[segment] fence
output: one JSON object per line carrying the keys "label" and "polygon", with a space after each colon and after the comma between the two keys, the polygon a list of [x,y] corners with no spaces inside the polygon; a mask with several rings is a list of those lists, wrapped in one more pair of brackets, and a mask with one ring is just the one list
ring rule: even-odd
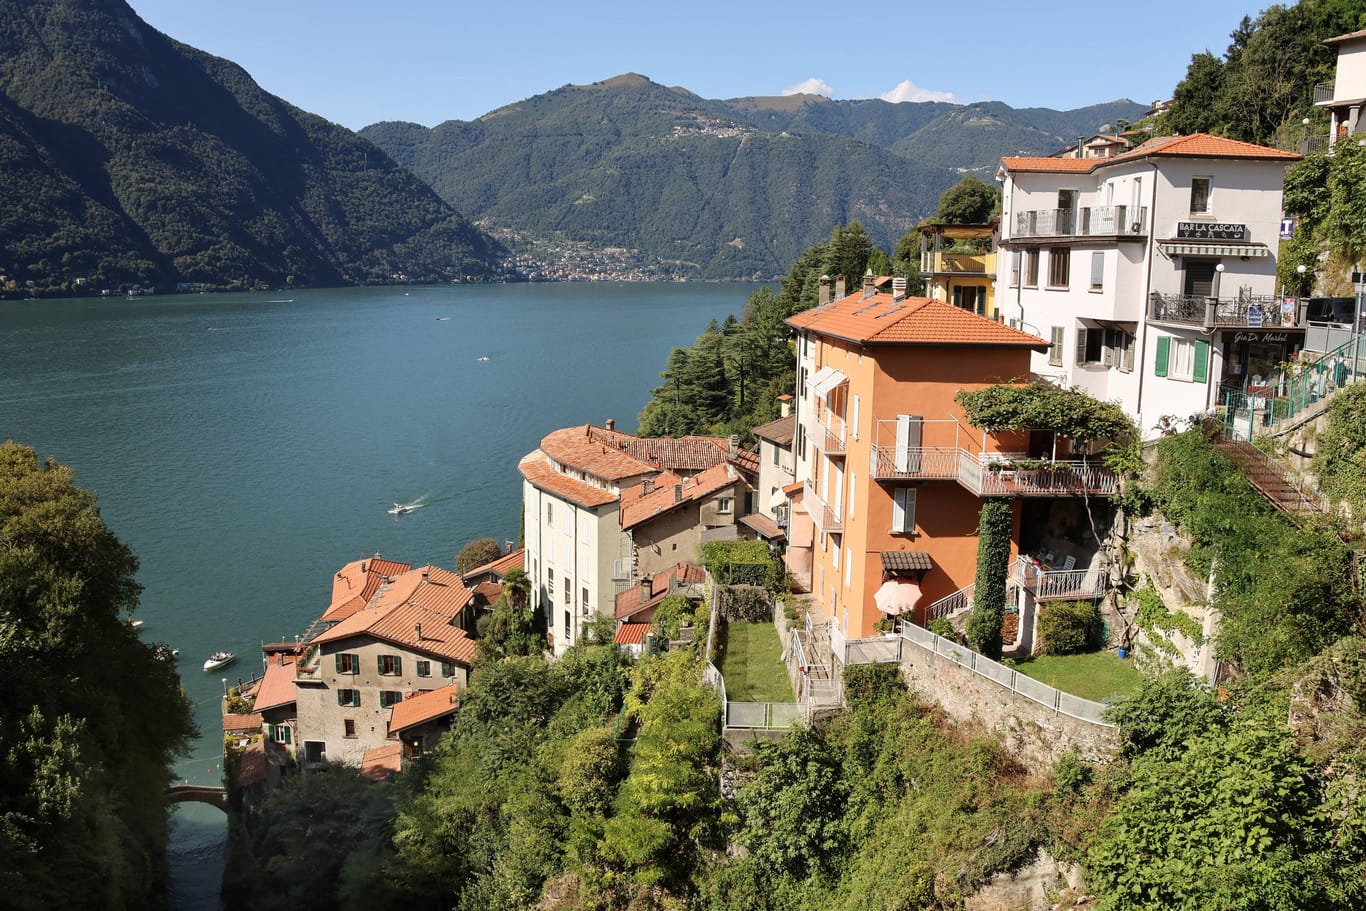
{"label": "fence", "polygon": [[1348,342],[1297,368],[1291,375],[1263,384],[1251,384],[1242,390],[1226,389],[1224,421],[1230,436],[1236,439],[1252,439],[1257,429],[1297,415],[1333,392],[1366,377],[1366,346],[1361,345],[1361,335],[1354,335]]}
{"label": "fence", "polygon": [[972,672],[1060,714],[1108,728],[1115,726],[1103,720],[1106,705],[1065,693],[979,654],[964,646],[938,636],[923,628],[908,624],[903,627],[900,642],[910,642],[936,655],[943,657]]}

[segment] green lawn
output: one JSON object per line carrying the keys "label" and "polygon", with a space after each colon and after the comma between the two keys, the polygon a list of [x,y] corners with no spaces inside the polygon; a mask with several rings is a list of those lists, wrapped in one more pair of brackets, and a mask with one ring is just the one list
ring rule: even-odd
{"label": "green lawn", "polygon": [[794,697],[781,656],[782,650],[777,631],[771,623],[730,622],[725,625],[726,645],[720,669],[725,679],[727,697],[734,701],[779,702],[793,702]]}
{"label": "green lawn", "polygon": [[1092,653],[1064,656],[1041,656],[1015,664],[1018,671],[1067,693],[1098,702],[1119,695],[1128,695],[1136,691],[1142,679],[1131,660],[1121,660],[1113,652],[1104,651]]}

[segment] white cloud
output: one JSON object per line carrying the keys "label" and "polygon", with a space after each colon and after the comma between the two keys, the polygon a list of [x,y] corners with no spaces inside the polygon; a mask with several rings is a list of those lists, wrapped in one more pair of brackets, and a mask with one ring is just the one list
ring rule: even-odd
{"label": "white cloud", "polygon": [[781,90],[781,95],[785,96],[797,94],[814,94],[829,97],[834,97],[834,89],[822,80],[812,77],[793,86]]}
{"label": "white cloud", "polygon": [[891,90],[878,96],[883,100],[894,103],[935,101],[944,102],[957,102],[952,92],[935,91],[920,87],[910,80],[904,80]]}

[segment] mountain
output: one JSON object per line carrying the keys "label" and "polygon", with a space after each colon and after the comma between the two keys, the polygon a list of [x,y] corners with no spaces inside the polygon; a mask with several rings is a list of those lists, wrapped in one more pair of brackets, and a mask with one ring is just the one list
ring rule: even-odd
{"label": "mountain", "polygon": [[199,282],[219,286],[313,284],[493,277],[507,252],[365,139],[265,92],[240,67],[179,43],[149,27],[121,0],[0,0],[0,157],[0,270],[9,281],[57,288],[81,279],[98,288]]}
{"label": "mountain", "polygon": [[1038,108],[1017,111],[995,101],[967,106],[937,102],[894,104],[878,100],[838,101],[810,95],[708,101],[682,88],[665,87],[634,73],[587,85],[570,85],[499,109],[474,121],[448,121],[432,128],[390,121],[369,126],[360,133],[431,185],[448,202],[491,231],[569,246],[628,249],[647,272],[706,278],[764,277],[783,272],[808,246],[825,241],[834,225],[859,220],[880,249],[892,250],[900,236],[936,209],[938,196],[968,171],[990,172],[1003,154],[1046,154],[1119,118],[1135,119],[1145,108],[1126,100],[1065,113]]}

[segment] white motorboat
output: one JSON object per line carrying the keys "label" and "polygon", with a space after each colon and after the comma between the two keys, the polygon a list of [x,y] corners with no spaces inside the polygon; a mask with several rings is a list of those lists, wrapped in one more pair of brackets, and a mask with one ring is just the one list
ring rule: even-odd
{"label": "white motorboat", "polygon": [[407,504],[395,503],[387,512],[393,515],[402,515],[420,508],[425,504],[416,502]]}
{"label": "white motorboat", "polygon": [[203,671],[208,672],[213,671],[227,666],[235,660],[235,654],[229,651],[218,651],[205,660],[203,667]]}

